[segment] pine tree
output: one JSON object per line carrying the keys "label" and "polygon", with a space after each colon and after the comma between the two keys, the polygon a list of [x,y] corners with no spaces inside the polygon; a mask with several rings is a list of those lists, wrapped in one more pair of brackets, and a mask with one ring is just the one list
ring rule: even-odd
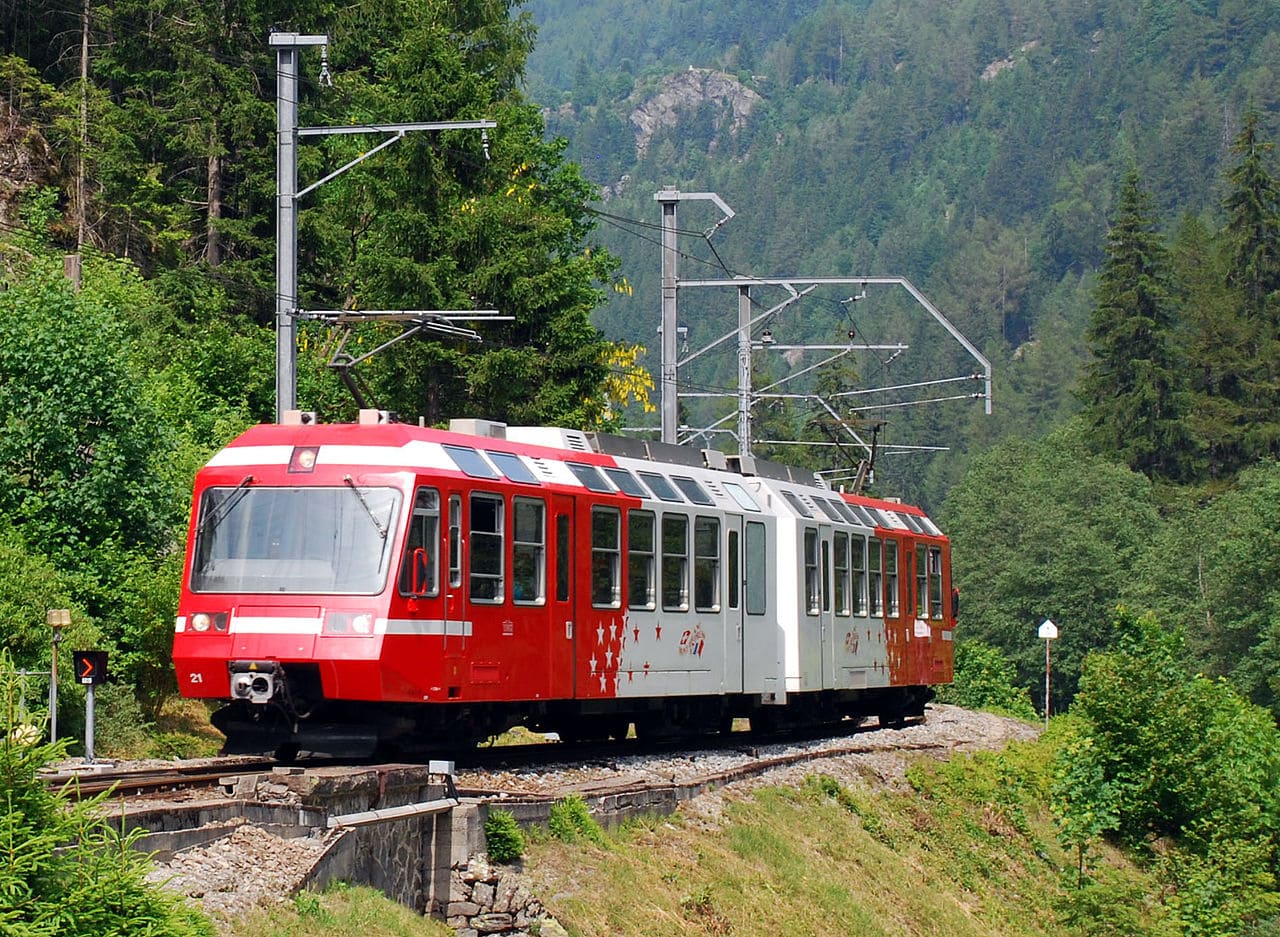
{"label": "pine tree", "polygon": [[1272,151],[1274,145],[1258,140],[1260,114],[1251,107],[1244,116],[1242,128],[1231,149],[1240,161],[1226,175],[1231,188],[1223,203],[1230,216],[1224,232],[1231,242],[1232,258],[1229,282],[1245,295],[1247,316],[1260,316],[1269,299],[1280,287],[1280,184],[1265,166],[1265,156]]}
{"label": "pine tree", "polygon": [[1254,417],[1253,408],[1244,393],[1246,373],[1251,366],[1250,323],[1240,314],[1237,294],[1227,286],[1226,271],[1229,262],[1224,244],[1197,216],[1189,215],[1183,218],[1171,251],[1181,289],[1180,329],[1187,362],[1188,384],[1191,402],[1186,420],[1204,455],[1203,471],[1211,479],[1226,479],[1234,476],[1245,456],[1241,438]]}
{"label": "pine tree", "polygon": [[1191,474],[1193,441],[1183,422],[1185,395],[1173,339],[1173,282],[1167,249],[1154,226],[1149,195],[1141,189],[1137,170],[1131,170],[1123,181],[1116,217],[1108,235],[1106,253],[1087,336],[1090,355],[1079,392],[1098,452],[1115,453],[1133,469],[1150,476],[1180,481]]}
{"label": "pine tree", "polygon": [[1273,146],[1258,139],[1259,113],[1252,108],[1244,115],[1243,126],[1231,149],[1240,161],[1226,174],[1230,189],[1223,203],[1229,218],[1222,232],[1228,251],[1227,285],[1237,304],[1238,329],[1243,339],[1240,370],[1227,390],[1242,412],[1235,449],[1238,457],[1230,468],[1237,470],[1257,459],[1280,454],[1280,314],[1280,185],[1264,163]]}

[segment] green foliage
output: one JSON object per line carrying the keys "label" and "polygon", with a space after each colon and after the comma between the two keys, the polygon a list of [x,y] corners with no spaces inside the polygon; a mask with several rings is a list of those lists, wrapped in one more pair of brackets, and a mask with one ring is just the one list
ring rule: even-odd
{"label": "green foliage", "polygon": [[1166,518],[1124,594],[1129,603],[1153,610],[1159,619],[1184,631],[1193,666],[1210,675],[1225,675],[1240,692],[1280,717],[1280,626],[1275,610],[1280,607],[1280,587],[1271,571],[1280,563],[1280,544],[1275,533],[1280,527],[1280,464],[1268,461],[1243,471],[1236,486],[1211,498],[1200,498],[1189,504],[1171,505]]}
{"label": "green foliage", "polygon": [[150,731],[154,728],[148,721],[138,700],[130,686],[119,682],[109,682],[95,687],[95,749],[98,754],[118,758],[138,758],[148,755],[151,740]]}
{"label": "green foliage", "polygon": [[208,738],[200,738],[179,732],[157,732],[149,735],[145,756],[153,758],[176,759],[210,758],[217,755],[221,746],[221,741]]}
{"label": "green foliage", "polygon": [[1090,846],[1119,825],[1119,791],[1117,785],[1107,778],[1102,760],[1094,751],[1095,740],[1089,735],[1077,732],[1070,735],[1058,753],[1058,770],[1052,792],[1058,840],[1063,847],[1074,852],[1076,857],[1076,880],[1073,886],[1078,890],[1085,888],[1086,867]]}
{"label": "green foliage", "polygon": [[1163,630],[1155,620],[1121,609],[1115,622],[1120,639],[1114,652],[1097,654],[1089,659],[1075,711],[1087,726],[1098,758],[1104,759],[1106,780],[1118,788],[1121,805],[1118,829],[1125,841],[1140,842],[1147,834],[1176,836],[1203,854],[1217,838],[1265,840],[1280,821],[1280,736],[1268,714],[1244,701],[1227,684],[1187,674],[1182,634]]}
{"label": "green foliage", "polygon": [[50,257],[32,258],[26,275],[0,294],[0,477],[0,512],[22,527],[25,540],[52,556],[74,555],[81,565],[93,559],[90,550],[114,542],[132,547],[155,548],[161,545],[180,499],[162,487],[151,469],[152,454],[164,447],[164,433],[148,403],[133,392],[138,379],[130,358],[128,336],[109,298],[89,289],[76,294]]}
{"label": "green foliage", "polygon": [[213,925],[179,898],[145,882],[149,860],[131,847],[132,835],[123,837],[104,815],[106,795],[74,802],[68,794],[51,792],[36,773],[48,760],[65,755],[65,745],[22,741],[16,718],[16,680],[10,655],[0,651],[0,710],[3,720],[3,736],[0,740],[0,793],[5,809],[0,815],[0,924],[14,937],[94,937],[147,933],[162,937],[214,937]]}
{"label": "green foliage", "polygon": [[937,697],[940,702],[950,703],[972,709],[984,709],[1031,720],[1037,716],[1026,687],[1018,685],[1016,669],[1000,650],[976,639],[956,642],[955,650],[953,683],[939,688]]}
{"label": "green foliage", "polygon": [[1072,929],[1072,933],[1101,937],[1123,934],[1132,935],[1149,933],[1164,934],[1164,929],[1143,927],[1143,903],[1149,899],[1142,883],[1123,880],[1100,882],[1088,878],[1075,883],[1062,894],[1056,904],[1056,910],[1062,924]]}
{"label": "green foliage", "polygon": [[1008,441],[975,459],[966,475],[953,489],[941,518],[953,544],[953,577],[964,598],[957,632],[1000,649],[1017,667],[1018,683],[1043,705],[1044,644],[1037,637],[1037,626],[1047,617],[1058,623],[1062,636],[1053,644],[1053,698],[1056,708],[1064,708],[1073,695],[1083,657],[1091,650],[1108,646],[1114,637],[1110,609],[1132,578],[1132,569],[1160,524],[1148,479],[1106,459],[1085,454],[1079,433],[1072,427],[1036,442]]}
{"label": "green foliage", "polygon": [[489,810],[484,823],[487,851],[490,859],[499,863],[510,863],[516,861],[523,855],[525,848],[525,839],[523,833],[511,812],[497,808]]}
{"label": "green foliage", "polygon": [[1088,658],[1074,712],[1079,720],[1060,760],[1054,800],[1062,842],[1078,850],[1082,884],[1085,849],[1093,838],[1113,828],[1124,843],[1135,845],[1165,836],[1174,844],[1161,859],[1165,876],[1177,892],[1169,907],[1188,933],[1228,934],[1243,923],[1274,917],[1280,892],[1277,888],[1277,835],[1280,831],[1280,733],[1268,713],[1242,700],[1226,683],[1187,674],[1181,633],[1164,631],[1150,615],[1142,619],[1121,608],[1116,623],[1119,638],[1115,650]]}
{"label": "green foliage", "polygon": [[310,921],[323,925],[329,925],[334,923],[335,918],[322,904],[319,896],[309,891],[301,891],[294,898],[294,911],[300,919]]}
{"label": "green foliage", "polygon": [[572,794],[557,801],[551,806],[548,821],[548,830],[553,838],[566,842],[574,842],[582,840],[598,845],[603,845],[606,841],[603,830],[593,817],[584,799],[580,795]]}

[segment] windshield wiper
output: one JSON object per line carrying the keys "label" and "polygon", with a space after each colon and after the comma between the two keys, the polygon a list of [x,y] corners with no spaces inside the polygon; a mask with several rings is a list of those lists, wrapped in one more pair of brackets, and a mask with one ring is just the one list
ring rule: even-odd
{"label": "windshield wiper", "polygon": [[388,530],[380,523],[369,506],[366,500],[354,481],[349,474],[344,476],[344,482],[353,492],[363,507],[381,538],[385,540],[388,534]]}
{"label": "windshield wiper", "polygon": [[246,476],[221,505],[217,506],[200,524],[200,531],[202,535],[212,534],[221,523],[226,518],[247,492],[247,487],[254,482],[254,478],[251,474]]}

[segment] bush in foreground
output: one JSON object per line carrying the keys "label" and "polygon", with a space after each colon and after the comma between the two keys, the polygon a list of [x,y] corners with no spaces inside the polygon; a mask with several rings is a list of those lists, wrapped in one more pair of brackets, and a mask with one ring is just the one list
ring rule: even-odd
{"label": "bush in foreground", "polygon": [[131,836],[122,835],[103,816],[102,806],[107,795],[75,802],[66,793],[49,791],[36,772],[48,762],[65,756],[66,743],[40,744],[41,734],[18,719],[18,684],[8,651],[0,652],[0,803],[0,845],[0,932],[15,937],[109,937],[144,934],[154,937],[215,937],[212,923],[179,899],[146,882],[149,860],[131,848]]}

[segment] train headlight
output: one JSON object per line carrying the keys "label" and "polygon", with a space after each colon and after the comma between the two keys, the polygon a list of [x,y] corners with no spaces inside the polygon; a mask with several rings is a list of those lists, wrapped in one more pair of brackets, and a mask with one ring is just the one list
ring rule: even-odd
{"label": "train headlight", "polygon": [[315,468],[318,457],[318,447],[295,447],[291,455],[287,470],[290,473],[311,473]]}
{"label": "train headlight", "polygon": [[374,615],[369,612],[331,612],[325,617],[324,633],[338,635],[342,634],[363,636],[372,634],[374,630]]}
{"label": "train headlight", "polygon": [[211,631],[222,633],[227,631],[228,621],[228,613],[211,613],[197,612],[191,616],[190,623],[191,630],[200,633],[205,633]]}

